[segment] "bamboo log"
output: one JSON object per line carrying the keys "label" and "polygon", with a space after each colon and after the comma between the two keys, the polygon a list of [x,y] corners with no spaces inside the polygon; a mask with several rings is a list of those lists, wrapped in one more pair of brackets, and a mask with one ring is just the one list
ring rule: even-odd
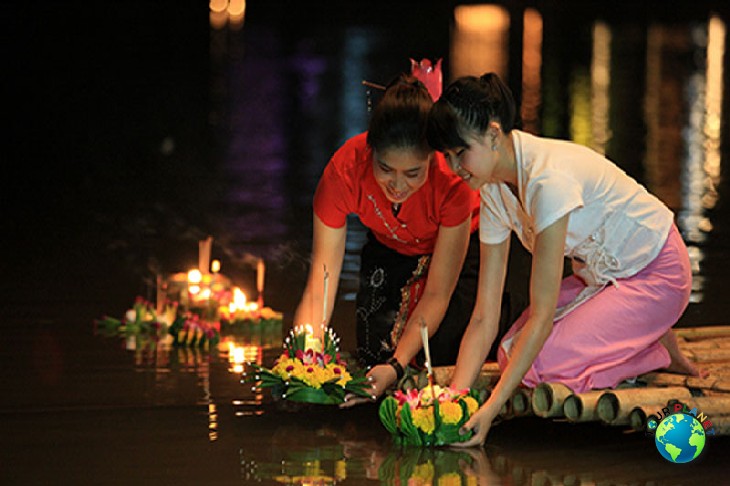
{"label": "bamboo log", "polygon": [[703,326],[683,328],[673,328],[675,335],[682,338],[687,341],[703,339],[714,337],[730,337],[730,326],[726,325],[720,325],[716,326]]}
{"label": "bamboo log", "polygon": [[529,388],[519,387],[513,392],[510,400],[512,405],[511,406],[512,413],[517,417],[529,415],[533,413],[531,401],[533,390]]}
{"label": "bamboo log", "polygon": [[646,431],[649,421],[653,419],[658,423],[659,419],[657,412],[660,412],[665,406],[658,407],[655,405],[641,405],[633,408],[629,415],[629,424],[634,431]]}
{"label": "bamboo log", "polygon": [[645,382],[649,387],[668,386],[686,386],[687,375],[664,372],[653,372],[644,374],[638,377],[638,381]]}
{"label": "bamboo log", "polygon": [[699,349],[683,350],[682,352],[691,360],[697,363],[730,362],[730,349],[723,348],[711,349],[705,348],[703,349]]}
{"label": "bamboo log", "polygon": [[[483,365],[479,374],[472,385],[472,388],[483,389],[492,387],[498,380],[501,373],[498,364],[495,362],[488,362]],[[456,366],[442,366],[438,367],[433,367],[434,383],[440,386],[448,386],[451,381],[455,367]]]}
{"label": "bamboo log", "polygon": [[[697,412],[705,415],[712,423],[712,430],[711,434],[717,436],[726,435],[730,435],[730,397],[693,397],[684,401],[685,405],[691,410],[697,406]],[[660,421],[658,413],[662,413],[662,409],[667,408],[672,412],[674,407],[671,399],[665,406],[659,407],[655,406],[656,405],[635,407],[630,414],[630,424],[633,429],[639,431],[645,431],[650,420]]]}
{"label": "bamboo log", "polygon": [[564,414],[567,419],[572,422],[580,422],[595,421],[599,420],[597,412],[597,404],[600,397],[604,392],[604,390],[594,390],[578,394],[573,394],[567,397],[564,402],[563,409]]}
{"label": "bamboo log", "polygon": [[711,338],[693,341],[685,341],[677,342],[681,351],[690,350],[722,349],[730,349],[730,337],[721,337],[719,338]]}
{"label": "bamboo log", "polygon": [[572,390],[568,387],[560,383],[540,383],[533,391],[531,400],[532,408],[535,414],[541,417],[559,417],[563,416],[563,404],[566,398],[572,394]]}
{"label": "bamboo log", "polygon": [[[698,412],[701,412],[706,415],[711,419],[714,416],[723,416],[730,415],[730,396],[724,397],[691,397],[680,401],[690,410],[696,408]],[[672,406],[671,400],[668,405]]]}
{"label": "bamboo log", "polygon": [[726,392],[730,392],[730,379],[718,379],[711,376],[706,378],[692,377],[687,377],[686,386],[690,388],[696,388],[704,390],[710,390]]}
{"label": "bamboo log", "polygon": [[712,436],[726,436],[730,435],[730,415],[724,415],[717,417],[711,417],[712,425]]}
{"label": "bamboo log", "polygon": [[703,365],[702,368],[706,370],[713,376],[718,377],[718,379],[730,379],[730,363],[708,363]]}
{"label": "bamboo log", "polygon": [[648,373],[640,376],[638,380],[652,387],[659,387],[663,386],[670,387],[682,386],[704,390],[709,390],[730,393],[730,376],[726,370],[719,370],[719,372],[710,368],[710,375],[706,378],[702,378],[679,374],[672,373],[658,372]]}
{"label": "bamboo log", "polygon": [[522,387],[517,387],[509,398],[501,407],[499,415],[501,419],[510,419],[515,417],[528,415],[532,413],[531,404],[530,406],[531,389]]}
{"label": "bamboo log", "polygon": [[730,379],[722,379],[724,380],[719,380],[714,383],[713,386],[712,390],[730,393]]}
{"label": "bamboo log", "polygon": [[689,389],[685,387],[658,387],[654,388],[637,388],[605,391],[598,400],[597,409],[599,418],[605,423],[612,425],[626,425],[630,423],[629,418],[629,414],[635,407],[643,405],[659,405],[664,404],[669,400],[674,398],[676,399],[687,398],[691,396]]}

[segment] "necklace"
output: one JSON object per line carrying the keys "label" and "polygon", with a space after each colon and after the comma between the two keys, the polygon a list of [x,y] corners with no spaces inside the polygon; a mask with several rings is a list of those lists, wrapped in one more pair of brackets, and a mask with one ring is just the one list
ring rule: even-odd
{"label": "necklace", "polygon": [[401,204],[399,203],[393,203],[392,206],[392,212],[394,216],[397,216],[401,208]]}
{"label": "necklace", "polygon": [[398,237],[397,232],[397,228],[394,229],[388,222],[384,216],[382,212],[378,206],[376,200],[372,194],[368,194],[366,199],[370,200],[373,205],[375,213],[382,222],[391,235],[391,238],[402,243],[408,243],[408,242]]}

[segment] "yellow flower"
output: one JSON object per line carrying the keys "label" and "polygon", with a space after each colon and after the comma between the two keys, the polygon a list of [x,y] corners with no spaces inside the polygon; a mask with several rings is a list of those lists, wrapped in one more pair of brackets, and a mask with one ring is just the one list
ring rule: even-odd
{"label": "yellow flower", "polygon": [[461,420],[462,416],[462,410],[460,405],[456,402],[447,401],[439,404],[440,415],[444,423],[449,424],[456,424]]}
{"label": "yellow flower", "polygon": [[345,366],[340,364],[330,362],[326,365],[322,372],[322,382],[329,381],[336,378],[340,378],[336,383],[340,386],[345,387],[353,377],[347,371]]}
{"label": "yellow flower", "polygon": [[287,354],[282,354],[271,371],[287,381],[291,376],[299,377],[302,373],[302,368],[303,366],[300,360],[289,358]]}
{"label": "yellow flower", "polygon": [[430,408],[418,408],[411,411],[413,423],[416,427],[421,429],[425,433],[430,434],[434,432],[435,426],[435,420],[433,412],[433,409],[429,407]]}
{"label": "yellow flower", "polygon": [[301,376],[296,377],[314,388],[321,388],[322,383],[328,381],[329,377],[326,369],[316,365],[311,365],[307,366],[303,366]]}
{"label": "yellow flower", "polygon": [[442,475],[439,477],[437,482],[438,486],[461,486],[462,484],[460,475],[454,472],[450,472]]}
{"label": "yellow flower", "polygon": [[334,467],[334,475],[335,479],[341,481],[347,479],[347,465],[346,460],[342,459],[335,462]]}
{"label": "yellow flower", "polygon": [[408,484],[411,485],[429,485],[433,483],[433,479],[435,472],[435,468],[431,461],[416,465],[410,478]]}
{"label": "yellow flower", "polygon": [[344,387],[350,382],[352,378],[348,371],[343,371],[341,375],[341,379],[337,381],[337,385]]}
{"label": "yellow flower", "polygon": [[479,406],[478,402],[472,397],[471,396],[467,396],[463,398],[463,399],[467,406],[467,410],[469,415],[470,416],[478,410]]}
{"label": "yellow flower", "polygon": [[421,403],[425,405],[429,404],[433,401],[434,397],[438,397],[444,390],[438,385],[433,385],[432,387],[428,386],[421,390],[420,395],[420,399]]}

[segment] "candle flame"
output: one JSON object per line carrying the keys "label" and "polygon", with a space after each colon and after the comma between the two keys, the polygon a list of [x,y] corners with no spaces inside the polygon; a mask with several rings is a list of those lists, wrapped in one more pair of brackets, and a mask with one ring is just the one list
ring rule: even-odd
{"label": "candle flame", "polygon": [[229,305],[229,312],[233,313],[234,312],[239,309],[246,309],[247,300],[246,296],[243,292],[239,287],[234,287],[233,292],[232,300]]}
{"label": "candle flame", "polygon": [[201,282],[202,278],[202,274],[199,269],[193,269],[188,272],[188,282],[191,283],[197,283]]}

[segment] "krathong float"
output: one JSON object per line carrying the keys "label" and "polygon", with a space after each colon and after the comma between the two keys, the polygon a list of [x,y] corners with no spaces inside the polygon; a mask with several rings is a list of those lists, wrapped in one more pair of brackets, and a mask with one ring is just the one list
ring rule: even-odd
{"label": "krathong float", "polygon": [[157,312],[154,304],[146,301],[141,297],[137,297],[131,309],[126,312],[123,319],[106,316],[95,321],[97,330],[103,335],[112,336],[116,335],[125,337],[138,336],[149,338],[155,341],[169,342],[172,346],[179,346],[200,348],[208,350],[219,342],[220,338],[219,323],[204,321],[197,315],[189,313],[180,313],[178,303],[167,303],[162,313]]}
{"label": "krathong float", "polygon": [[404,445],[427,446],[442,446],[465,441],[473,435],[472,431],[460,432],[463,425],[480,406],[480,393],[475,390],[456,390],[434,384],[428,337],[428,329],[424,320],[422,320],[420,330],[426,362],[428,385],[420,390],[414,388],[405,392],[397,389],[391,396],[384,398],[379,407],[379,416],[383,425],[391,434],[396,443]]}
{"label": "krathong float", "polygon": [[290,332],[283,345],[284,351],[270,369],[256,363],[249,363],[254,372],[243,374],[242,383],[254,383],[253,389],[271,388],[273,398],[301,402],[319,404],[342,404],[347,394],[364,397],[371,397],[369,380],[359,371],[350,371],[339,350],[339,339],[331,328],[327,327],[328,284],[329,276],[325,265],[324,275],[322,321],[320,337],[315,336],[311,324],[295,326]]}
{"label": "krathong float", "polygon": [[243,373],[242,383],[252,383],[254,389],[270,388],[273,398],[299,402],[330,405],[343,403],[346,395],[350,394],[363,397],[370,397],[370,383],[362,372],[349,370],[346,362],[341,356],[338,345],[339,339],[331,329],[323,329],[321,340],[313,336],[311,325],[293,327],[283,344],[284,351],[271,369],[255,363],[247,363],[253,371]]}
{"label": "krathong float", "polygon": [[398,390],[392,395],[384,398],[379,407],[379,416],[383,425],[391,434],[395,442],[402,445],[427,446],[442,446],[465,441],[472,437],[473,432],[460,433],[461,427],[479,407],[479,392],[467,390],[455,390],[437,385],[430,385],[420,390],[412,389],[406,392]]}
{"label": "krathong float", "polygon": [[220,273],[220,262],[216,260],[210,261],[212,237],[199,241],[199,263],[198,268],[172,274],[167,277],[158,274],[156,304],[137,296],[133,305],[121,319],[108,316],[95,320],[96,329],[105,335],[136,336],[169,343],[173,345],[208,349],[219,342],[221,334],[247,335],[274,332],[281,336],[282,314],[264,305],[263,294],[265,267],[263,259],[257,259],[256,276],[258,300],[248,302],[243,290],[232,285],[230,279]]}

